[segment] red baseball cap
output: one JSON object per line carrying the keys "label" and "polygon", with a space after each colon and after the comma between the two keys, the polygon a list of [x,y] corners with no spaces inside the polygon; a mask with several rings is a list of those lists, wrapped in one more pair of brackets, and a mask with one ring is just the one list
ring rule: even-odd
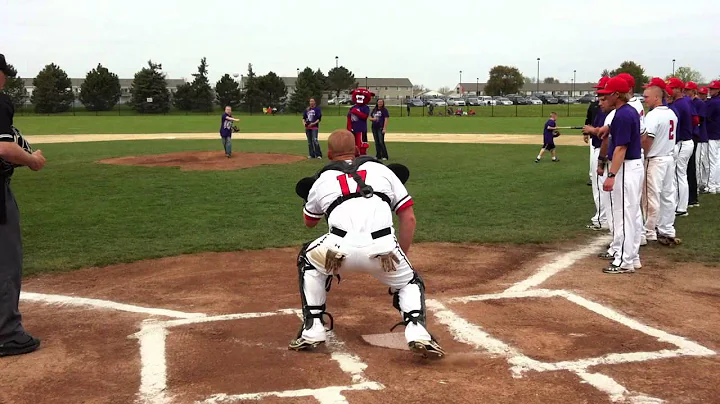
{"label": "red baseball cap", "polygon": [[647,85],[643,86],[643,88],[647,88],[655,86],[665,90],[666,86],[666,84],[665,80],[659,77],[653,77]]}
{"label": "red baseball cap", "polygon": [[608,80],[605,87],[596,92],[600,95],[605,95],[612,94],[616,92],[623,93],[629,93],[632,89],[627,81],[621,77],[616,76]]}
{"label": "red baseball cap", "polygon": [[685,84],[679,79],[674,77],[669,79],[666,82],[666,87],[668,90],[677,89],[681,89],[685,88]]}
{"label": "red baseball cap", "polygon": [[689,81],[685,84],[685,89],[692,90],[698,90],[698,86],[695,82]]}
{"label": "red baseball cap", "polygon": [[633,87],[634,89],[635,84],[635,80],[633,76],[627,73],[621,73],[616,76],[617,77],[622,78],[622,79],[627,81],[631,88],[631,91]]}
{"label": "red baseball cap", "polygon": [[708,94],[708,88],[706,87],[700,87],[698,91],[699,94],[706,95]]}
{"label": "red baseball cap", "polygon": [[714,80],[716,81],[712,81],[707,87],[710,89],[720,89],[720,80]]}
{"label": "red baseball cap", "polygon": [[606,76],[602,76],[597,85],[593,86],[593,88],[600,89],[604,88],[610,78],[611,77]]}

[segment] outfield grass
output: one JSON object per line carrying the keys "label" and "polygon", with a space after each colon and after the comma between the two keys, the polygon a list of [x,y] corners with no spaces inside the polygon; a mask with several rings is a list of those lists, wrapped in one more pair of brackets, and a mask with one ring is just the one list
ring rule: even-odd
{"label": "outfield grass", "polygon": [[[219,131],[220,116],[193,115],[185,116],[154,116],[49,116],[15,117],[15,124],[24,134],[31,135],[64,134],[105,134],[120,133],[124,134],[145,133],[206,133]],[[547,117],[520,117],[516,118],[504,117],[392,117],[389,122],[388,133],[449,133],[540,134]],[[255,116],[240,116],[241,121],[237,125],[243,133],[304,133],[304,128],[300,117],[284,115],[272,116]],[[325,116],[320,125],[321,132],[346,127],[346,118],[338,116]],[[584,118],[575,117],[567,118],[560,117],[557,123],[562,126],[575,126],[584,124]]]}
{"label": "outfield grass", "polygon": [[[101,158],[192,150],[220,150],[220,141],[139,141],[43,145],[49,163],[43,171],[19,170],[12,182],[21,210],[24,233],[26,274],[57,271],[186,253],[288,246],[312,239],[327,230],[325,224],[311,230],[302,225],[302,201],[294,193],[294,182],[319,168],[323,162],[314,160],[279,166],[266,166],[243,170],[219,172],[182,172],[174,168],[144,168],[95,164]],[[418,221],[417,241],[479,242],[484,243],[540,243],[566,240],[589,234],[584,228],[593,211],[590,189],[586,185],[587,149],[583,147],[560,147],[560,163],[533,163],[538,147],[532,146],[461,144],[390,143],[388,148],[394,161],[406,164],[412,172],[407,187],[415,198]],[[678,219],[678,234],[686,243],[666,253],[678,258],[714,262],[720,261],[720,244],[718,240],[720,197],[707,196],[701,200],[702,208],[693,210],[691,216]],[[281,141],[241,141],[234,144],[237,151],[290,153],[305,156],[305,142]]]}

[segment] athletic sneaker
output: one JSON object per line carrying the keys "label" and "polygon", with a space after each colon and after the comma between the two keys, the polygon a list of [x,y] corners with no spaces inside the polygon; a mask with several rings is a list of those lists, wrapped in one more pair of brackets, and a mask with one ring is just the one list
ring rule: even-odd
{"label": "athletic sneaker", "polygon": [[689,213],[687,212],[676,212],[676,217],[682,217],[689,216]]}
{"label": "athletic sneaker", "polygon": [[688,207],[694,208],[695,207],[700,207],[700,206],[699,202],[692,202],[694,203],[690,203],[689,202]]}
{"label": "athletic sneaker", "polygon": [[633,268],[627,269],[619,267],[611,264],[609,267],[603,269],[604,274],[605,273],[612,274],[617,274],[634,273],[635,269]]}
{"label": "athletic sneaker", "polygon": [[553,162],[559,162],[559,159],[552,159]]}
{"label": "athletic sneaker", "polygon": [[598,257],[602,259],[610,260],[614,260],[614,258],[615,258],[613,254],[610,254],[606,252],[598,254]]}
{"label": "athletic sneaker", "polygon": [[41,341],[29,334],[25,333],[10,341],[0,344],[0,357],[18,355],[30,353],[38,349],[41,345]]}
{"label": "athletic sneaker", "polygon": [[585,226],[587,229],[595,231],[603,230],[603,227],[599,225],[595,224],[589,224]]}
{"label": "athletic sneaker", "polygon": [[445,352],[439,345],[436,341],[417,340],[419,341],[412,341],[408,343],[408,346],[411,351],[425,358],[440,358],[444,356]]}
{"label": "athletic sneaker", "polygon": [[304,350],[313,349],[324,343],[326,341],[310,341],[301,337],[291,341],[288,347],[289,350],[293,350],[298,351]]}

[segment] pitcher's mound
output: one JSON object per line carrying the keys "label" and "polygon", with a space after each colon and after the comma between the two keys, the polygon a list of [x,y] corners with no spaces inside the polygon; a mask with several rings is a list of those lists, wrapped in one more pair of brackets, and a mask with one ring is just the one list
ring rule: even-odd
{"label": "pitcher's mound", "polygon": [[99,163],[106,164],[124,165],[150,167],[178,167],[183,171],[214,170],[233,170],[253,167],[261,165],[284,164],[305,160],[302,156],[283,154],[245,153],[233,153],[232,158],[227,158],[222,151],[201,151],[197,152],[183,152],[155,155],[131,156],[101,160]]}

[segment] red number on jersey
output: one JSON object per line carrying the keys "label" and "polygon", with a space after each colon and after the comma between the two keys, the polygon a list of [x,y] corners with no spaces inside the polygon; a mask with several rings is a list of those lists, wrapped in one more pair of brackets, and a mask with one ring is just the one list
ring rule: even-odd
{"label": "red number on jersey", "polygon": [[[349,195],[350,193],[348,181],[348,178],[352,178],[350,174],[341,175],[337,176],[337,178],[340,183],[341,191],[343,195]],[[367,174],[366,170],[359,170],[358,174],[364,182],[366,179],[366,174]],[[359,192],[359,184],[356,191]]]}
{"label": "red number on jersey", "polygon": [[675,131],[675,122],[671,120],[670,122],[669,139],[672,140],[674,139]]}

